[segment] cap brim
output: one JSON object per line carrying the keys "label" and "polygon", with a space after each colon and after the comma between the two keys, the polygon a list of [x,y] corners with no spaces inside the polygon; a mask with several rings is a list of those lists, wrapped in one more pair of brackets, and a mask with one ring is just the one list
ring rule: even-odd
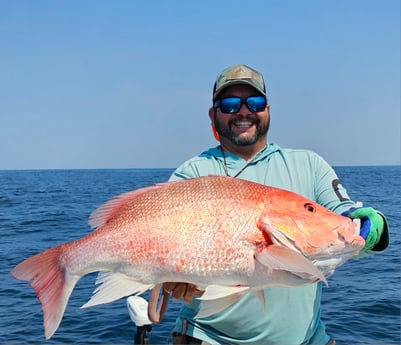
{"label": "cap brim", "polygon": [[219,94],[223,91],[228,87],[234,85],[250,85],[260,93],[265,96],[266,96],[266,92],[257,85],[250,80],[242,79],[244,80],[231,80],[227,81],[221,85],[221,87],[217,90],[216,91],[213,96],[213,100],[215,100]]}

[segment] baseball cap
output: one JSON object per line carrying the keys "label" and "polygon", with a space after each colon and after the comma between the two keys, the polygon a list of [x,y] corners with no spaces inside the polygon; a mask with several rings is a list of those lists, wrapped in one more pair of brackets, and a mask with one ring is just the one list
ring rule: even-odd
{"label": "baseball cap", "polygon": [[263,77],[259,72],[255,70],[250,67],[243,64],[238,64],[233,66],[232,66],[225,69],[219,74],[215,82],[213,89],[213,101],[215,101],[218,95],[227,87],[231,85],[242,84],[249,85],[253,87],[262,94],[266,97],[266,92],[265,85]]}

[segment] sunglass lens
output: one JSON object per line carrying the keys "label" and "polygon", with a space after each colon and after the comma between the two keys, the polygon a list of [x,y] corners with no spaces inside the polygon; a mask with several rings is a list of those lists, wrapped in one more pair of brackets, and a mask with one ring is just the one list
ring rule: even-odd
{"label": "sunglass lens", "polygon": [[257,96],[253,97],[248,97],[247,100],[246,99],[248,109],[253,112],[258,112],[264,110],[266,106],[266,101],[265,97],[261,96]]}
{"label": "sunglass lens", "polygon": [[220,101],[220,108],[223,113],[234,113],[238,112],[241,106],[241,98],[229,97],[227,98],[222,98]]}

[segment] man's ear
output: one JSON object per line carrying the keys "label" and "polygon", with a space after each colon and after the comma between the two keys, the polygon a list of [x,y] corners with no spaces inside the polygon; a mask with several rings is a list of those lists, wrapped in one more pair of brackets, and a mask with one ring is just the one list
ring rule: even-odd
{"label": "man's ear", "polygon": [[215,108],[212,107],[210,108],[208,114],[209,112],[209,118],[211,119],[211,123],[214,124],[215,110],[216,112]]}
{"label": "man's ear", "polygon": [[219,135],[216,130],[214,122],[215,119],[216,109],[212,107],[209,110],[209,117],[211,121],[211,125],[214,138],[218,141],[220,141],[219,136]]}

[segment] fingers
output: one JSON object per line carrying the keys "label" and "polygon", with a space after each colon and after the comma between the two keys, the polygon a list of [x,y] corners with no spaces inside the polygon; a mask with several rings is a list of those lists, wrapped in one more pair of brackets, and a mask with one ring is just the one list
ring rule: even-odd
{"label": "fingers", "polygon": [[177,283],[173,282],[167,282],[163,283],[163,288],[165,291],[170,293],[173,290]]}
{"label": "fingers", "polygon": [[168,282],[170,283],[165,283],[163,284],[164,290],[170,293],[171,291],[172,295],[172,298],[177,300],[182,299],[186,302],[190,302],[193,298],[195,294],[201,294],[204,292],[200,290],[198,290],[196,286],[192,284],[184,283]]}
{"label": "fingers", "polygon": [[162,284],[156,284],[152,289],[150,293],[148,304],[148,316],[152,323],[158,323],[162,320],[167,309],[168,304],[169,300],[169,294],[163,290],[161,296],[160,303],[159,301],[159,297]]}
{"label": "fingers", "polygon": [[191,297],[191,286],[190,288],[189,284],[183,283],[178,283],[172,291],[172,297],[175,299],[181,299],[183,298],[185,302],[187,302],[191,300],[193,296],[193,293]]}

